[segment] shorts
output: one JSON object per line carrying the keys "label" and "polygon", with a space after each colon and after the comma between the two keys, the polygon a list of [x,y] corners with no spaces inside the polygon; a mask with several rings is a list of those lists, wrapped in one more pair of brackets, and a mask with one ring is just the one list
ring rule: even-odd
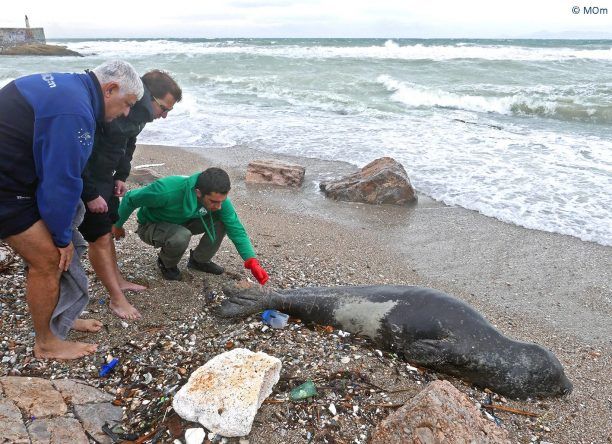
{"label": "shorts", "polygon": [[111,232],[112,226],[119,218],[118,212],[119,200],[116,196],[112,196],[107,201],[108,211],[104,213],[91,213],[85,203],[85,209],[86,209],[83,221],[78,228],[79,231],[88,242],[94,242],[99,238]]}
{"label": "shorts", "polygon": [[24,232],[41,218],[38,209],[37,203],[35,197],[17,196],[11,197],[0,197],[0,239],[5,239],[11,236]]}

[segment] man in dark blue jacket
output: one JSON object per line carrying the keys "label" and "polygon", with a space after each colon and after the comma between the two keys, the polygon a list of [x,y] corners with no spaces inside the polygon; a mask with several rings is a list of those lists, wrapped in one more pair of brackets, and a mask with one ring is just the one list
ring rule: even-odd
{"label": "man in dark blue jacket", "polygon": [[[97,124],[127,114],[143,93],[142,82],[130,64],[119,60],[100,65],[92,71],[81,74],[51,73],[37,74],[19,78],[0,89],[0,204],[0,238],[6,241],[28,263],[27,286],[27,300],[36,333],[34,356],[41,358],[73,359],[95,352],[96,344],[63,341],[51,332],[49,322],[58,300],[60,274],[68,269],[73,253],[71,224],[80,198],[82,187],[81,173],[90,154]],[[77,320],[73,328],[87,330],[100,327],[89,321]]]}
{"label": "man in dark blue jacket", "polygon": [[131,161],[136,145],[136,139],[147,123],[160,118],[165,119],[174,106],[182,97],[182,90],[168,73],[158,70],[152,70],[142,76],[144,95],[131,110],[127,117],[121,117],[98,129],[95,137],[93,151],[83,173],[83,186],[82,199],[86,207],[84,219],[78,229],[89,244],[88,256],[94,271],[109,292],[109,308],[119,317],[130,320],[138,319],[142,316],[135,307],[131,305],[124,294],[126,290],[137,291],[144,290],[146,287],[128,281],[123,278],[118,267],[114,241],[111,236],[112,225],[118,220],[119,197],[123,196],[127,190],[125,182],[131,170]]}

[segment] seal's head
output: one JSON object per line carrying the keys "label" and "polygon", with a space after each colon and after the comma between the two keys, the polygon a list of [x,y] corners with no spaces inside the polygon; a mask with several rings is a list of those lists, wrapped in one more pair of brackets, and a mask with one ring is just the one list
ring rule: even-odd
{"label": "seal's head", "polygon": [[516,359],[515,363],[510,363],[511,367],[507,373],[507,378],[513,387],[511,396],[516,396],[521,398],[534,397],[562,396],[570,394],[573,388],[572,384],[566,376],[562,365],[552,352],[536,344],[530,344],[516,342],[522,345],[521,350],[514,350],[512,354]]}

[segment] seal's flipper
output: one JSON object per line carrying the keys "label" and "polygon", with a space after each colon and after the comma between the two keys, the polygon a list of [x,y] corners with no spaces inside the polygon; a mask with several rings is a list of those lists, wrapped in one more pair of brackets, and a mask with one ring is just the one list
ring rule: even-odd
{"label": "seal's flipper", "polygon": [[242,317],[262,311],[265,307],[266,303],[260,289],[241,290],[234,288],[224,289],[224,293],[230,297],[224,300],[215,312],[217,316],[228,318],[237,317]]}

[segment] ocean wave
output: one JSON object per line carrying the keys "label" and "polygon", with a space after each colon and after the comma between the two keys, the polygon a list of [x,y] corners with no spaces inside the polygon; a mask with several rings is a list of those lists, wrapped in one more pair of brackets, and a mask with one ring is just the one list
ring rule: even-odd
{"label": "ocean wave", "polygon": [[605,49],[557,47],[535,47],[500,45],[465,45],[455,44],[437,45],[417,43],[402,46],[391,39],[381,45],[361,46],[332,46],[289,43],[270,45],[260,45],[243,41],[186,41],[158,39],[158,40],[141,40],[109,41],[103,40],[72,42],[57,42],[67,45],[69,49],[85,54],[96,54],[103,53],[108,57],[147,57],[153,55],[183,55],[187,57],[191,55],[232,54],[249,54],[263,56],[306,59],[321,58],[395,59],[406,60],[433,60],[437,61],[457,59],[466,59],[530,61],[555,61],[585,59],[608,61],[612,60],[612,48]]}
{"label": "ocean wave", "polygon": [[541,88],[525,88],[523,93],[501,96],[486,96],[459,94],[438,89],[424,87],[406,82],[399,81],[387,75],[382,75],[377,78],[377,82],[384,86],[388,91],[392,92],[391,99],[412,108],[426,108],[435,107],[457,109],[470,111],[511,115],[537,116],[564,120],[607,124],[612,123],[612,105],[604,105],[589,103],[580,103],[579,98],[562,95],[551,95],[549,87],[542,87],[546,98],[533,98],[534,91]]}

